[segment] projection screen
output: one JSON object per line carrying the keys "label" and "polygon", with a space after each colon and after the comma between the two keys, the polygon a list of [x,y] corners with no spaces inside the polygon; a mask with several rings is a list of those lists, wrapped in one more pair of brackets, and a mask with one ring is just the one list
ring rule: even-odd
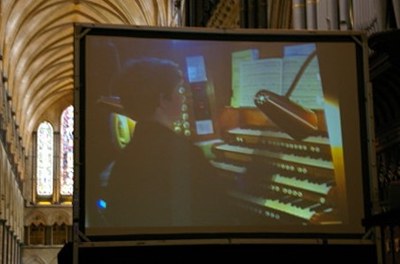
{"label": "projection screen", "polygon": [[[76,28],[75,54],[76,84],[75,191],[76,199],[74,214],[83,233],[91,238],[151,237],[166,239],[172,237],[274,237],[360,236],[365,232],[360,222],[368,213],[369,199],[368,187],[369,175],[368,153],[371,147],[368,137],[369,126],[366,109],[369,103],[366,91],[368,81],[365,36],[358,32],[310,32],[254,30],[240,30],[98,26],[78,24]],[[180,83],[172,81],[171,68],[178,69],[181,79]],[[179,113],[171,117],[172,107],[177,107]],[[173,85],[172,95],[166,88]]]}

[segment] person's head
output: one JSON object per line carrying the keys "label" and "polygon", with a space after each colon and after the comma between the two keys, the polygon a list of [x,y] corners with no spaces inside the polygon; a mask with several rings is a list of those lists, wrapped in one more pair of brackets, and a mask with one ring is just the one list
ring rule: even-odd
{"label": "person's head", "polygon": [[177,64],[169,60],[164,60],[156,58],[145,58],[143,59],[130,60],[122,67],[122,71],[116,76],[113,86],[114,94],[120,97],[121,103],[127,115],[137,121],[148,120],[154,119],[163,123],[161,119],[171,119],[167,121],[175,120],[179,116],[182,99],[182,95],[178,93],[183,81],[183,77],[182,72]]}

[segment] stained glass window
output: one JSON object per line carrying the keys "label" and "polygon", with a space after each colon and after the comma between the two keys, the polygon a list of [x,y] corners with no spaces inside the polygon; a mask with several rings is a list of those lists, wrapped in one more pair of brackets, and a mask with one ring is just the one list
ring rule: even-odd
{"label": "stained glass window", "polygon": [[61,144],[60,148],[61,152],[61,161],[60,168],[61,172],[60,183],[60,195],[72,195],[73,191],[73,176],[74,172],[73,161],[73,131],[74,127],[73,112],[73,106],[68,106],[63,112],[61,116],[61,130],[60,132]]}
{"label": "stained glass window", "polygon": [[36,188],[38,196],[48,196],[53,194],[53,147],[53,129],[52,125],[48,122],[44,121],[39,125],[37,133],[37,173],[36,177],[37,179],[36,184],[37,184]]}

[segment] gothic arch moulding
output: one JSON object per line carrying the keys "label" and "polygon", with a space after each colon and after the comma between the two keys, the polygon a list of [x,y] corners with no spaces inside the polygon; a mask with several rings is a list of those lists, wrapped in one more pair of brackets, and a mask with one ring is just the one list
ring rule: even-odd
{"label": "gothic arch moulding", "polygon": [[61,225],[63,224],[68,225],[72,225],[72,218],[71,209],[67,210],[69,209],[59,208],[61,209],[53,210],[53,212],[50,216],[49,214],[48,224],[51,225],[56,225],[54,224]]}
{"label": "gothic arch moulding", "polygon": [[32,224],[37,226],[41,224],[45,226],[48,225],[48,219],[49,215],[47,214],[46,214],[40,210],[33,210],[27,214],[25,218],[25,226],[31,226]]}

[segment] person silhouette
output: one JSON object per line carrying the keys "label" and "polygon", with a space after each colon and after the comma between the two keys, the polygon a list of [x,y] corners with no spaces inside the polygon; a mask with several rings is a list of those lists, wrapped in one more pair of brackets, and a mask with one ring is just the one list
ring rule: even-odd
{"label": "person silhouette", "polygon": [[185,99],[184,90],[184,79],[183,72],[175,62],[156,58],[143,58],[145,59],[128,60],[116,77],[112,87],[119,98],[125,115],[135,120],[136,124],[130,142],[123,150],[116,161],[111,173],[108,185],[106,198],[107,206],[105,213],[110,225],[122,227],[153,226],[199,226],[225,224],[232,218],[232,212],[228,203],[224,182],[217,175],[215,169],[205,157],[202,151],[187,138],[174,132],[173,127],[173,122],[178,119],[181,112],[182,103]]}

